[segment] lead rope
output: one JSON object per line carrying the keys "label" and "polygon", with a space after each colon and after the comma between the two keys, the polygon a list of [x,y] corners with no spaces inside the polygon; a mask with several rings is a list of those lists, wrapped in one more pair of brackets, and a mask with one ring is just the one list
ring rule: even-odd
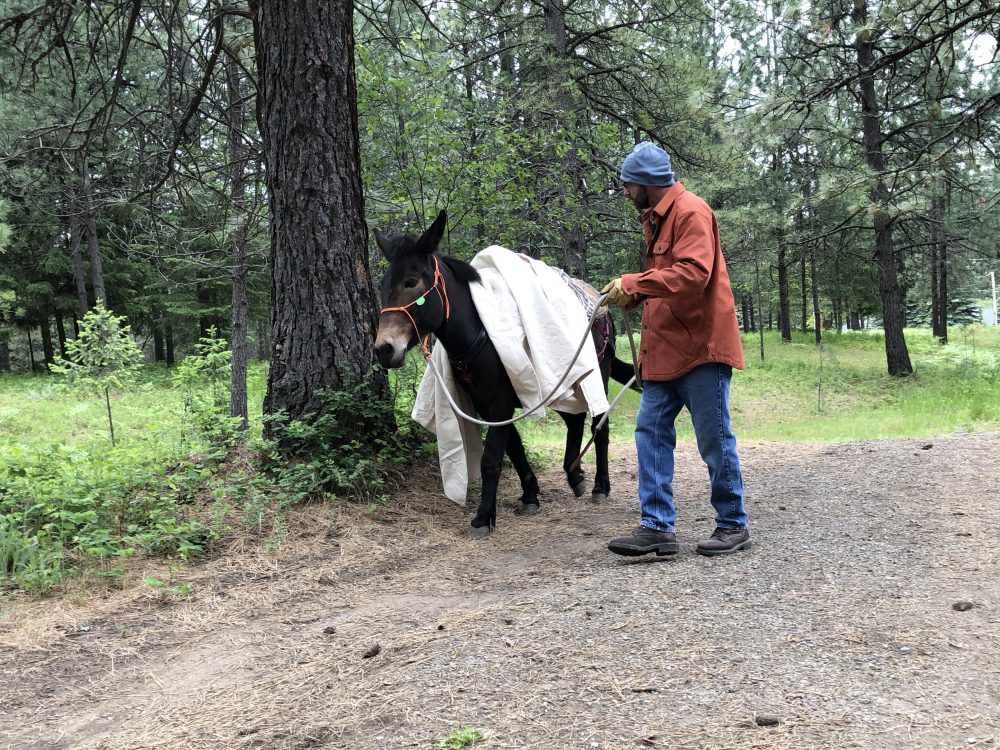
{"label": "lead rope", "polygon": [[592,428],[592,434],[590,439],[583,448],[569,469],[579,468],[584,456],[596,439],[596,434],[606,422],[611,412],[625,393],[637,379],[639,370],[633,333],[629,313],[623,310],[623,317],[631,350],[634,372],[633,376],[610,404],[608,411],[604,413],[596,426]]}
{"label": "lead rope", "polygon": [[[429,352],[425,350],[425,358],[455,414],[473,423],[489,427],[506,426],[517,422],[550,404],[559,391],[560,387],[579,357],[583,347],[591,335],[591,328],[607,295],[603,294],[600,299],[588,323],[585,334],[565,372],[549,394],[533,407],[510,419],[498,422],[488,422],[466,414],[455,402]],[[623,395],[637,379],[635,373],[610,405],[608,411],[604,414],[595,431],[603,425],[611,411]],[[628,313],[624,313],[625,323],[632,351],[634,372],[639,373],[633,334]],[[593,436],[576,460],[577,465],[593,441]]]}

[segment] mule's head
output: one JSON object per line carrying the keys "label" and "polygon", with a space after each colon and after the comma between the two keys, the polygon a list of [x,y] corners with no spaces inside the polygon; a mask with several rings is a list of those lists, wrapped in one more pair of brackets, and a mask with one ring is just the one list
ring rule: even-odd
{"label": "mule's head", "polygon": [[418,343],[420,338],[437,330],[445,322],[445,308],[441,289],[436,289],[438,264],[433,256],[442,237],[446,223],[446,213],[442,210],[432,225],[418,238],[406,234],[391,238],[376,230],[376,242],[390,266],[381,279],[382,310],[375,342],[375,350],[379,363],[385,368],[397,368],[403,365],[407,350]]}

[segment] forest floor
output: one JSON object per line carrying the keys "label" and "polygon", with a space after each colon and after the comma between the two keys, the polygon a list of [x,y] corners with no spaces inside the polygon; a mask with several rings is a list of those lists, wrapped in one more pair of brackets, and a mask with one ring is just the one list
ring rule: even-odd
{"label": "forest floor", "polygon": [[472,541],[467,530],[473,510],[449,504],[431,470],[375,514],[356,507],[315,506],[295,511],[279,550],[236,545],[218,558],[170,572],[164,564],[146,571],[179,588],[157,590],[137,582],[118,591],[72,591],[49,598],[7,597],[0,623],[0,748],[243,748],[429,748],[468,724],[482,731],[484,748],[937,748],[1000,747],[1000,433],[933,439],[836,444],[744,443],[741,447],[752,517],[754,549],[730,558],[696,556],[693,544],[713,529],[704,467],[690,443],[679,446],[677,486],[682,553],[672,559],[622,559],[607,552],[606,541],[638,523],[634,448],[614,446],[612,498],[600,506],[572,497],[557,467],[541,473],[543,511],[532,518],[514,514],[517,487],[506,479],[497,531],[487,541]]}

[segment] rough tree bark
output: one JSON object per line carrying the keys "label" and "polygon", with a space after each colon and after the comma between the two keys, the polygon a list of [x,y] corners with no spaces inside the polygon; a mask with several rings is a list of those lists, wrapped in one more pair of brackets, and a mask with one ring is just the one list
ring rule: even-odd
{"label": "rough tree bark", "polygon": [[[267,171],[272,262],[272,351],[265,408],[267,414],[283,413],[293,419],[305,418],[323,411],[322,389],[339,390],[368,376],[371,370],[378,309],[369,269],[360,166],[354,55],[353,6],[348,0],[294,1],[260,0],[256,20],[262,103],[261,124]],[[371,383],[380,397],[388,394],[386,375],[376,372]],[[358,423],[358,431],[369,433],[384,426]],[[276,424],[270,422],[267,434],[277,436]]]}
{"label": "rough tree bark", "polygon": [[107,308],[107,298],[98,238],[96,222],[96,202],[93,195],[88,165],[85,158],[80,157],[81,187],[80,202],[84,217],[91,268],[91,279],[96,303],[100,303]]}
{"label": "rough tree bark", "polygon": [[26,330],[27,348],[30,370],[33,375],[36,370],[36,362],[34,354],[34,347],[30,328]]}
{"label": "rough tree bark", "polygon": [[946,212],[946,199],[944,194],[937,193],[932,197],[931,210],[932,232],[931,258],[932,324],[933,334],[942,345],[948,343],[948,289],[947,266],[947,239],[945,230]]}
{"label": "rough tree bark", "polygon": [[912,374],[913,370],[904,336],[905,319],[893,245],[893,228],[889,210],[890,194],[885,178],[885,165],[879,107],[876,96],[873,68],[874,58],[874,44],[868,24],[867,0],[854,0],[852,19],[858,29],[855,42],[859,71],[858,79],[862,109],[862,134],[868,165],[872,170],[875,182],[870,192],[870,198],[874,206],[875,259],[879,273],[879,288],[883,309],[883,322],[888,373],[893,376],[904,376]]}
{"label": "rough tree bark", "polygon": [[[248,429],[247,381],[248,355],[247,339],[248,309],[247,283],[248,267],[246,246],[248,213],[245,196],[246,186],[245,173],[247,150],[242,139],[245,112],[241,69],[238,61],[227,55],[225,66],[228,99],[227,154],[229,162],[230,222],[232,226],[231,270],[232,290],[230,347],[231,353],[230,415],[241,419],[240,430]],[[231,54],[239,54],[235,49]]]}
{"label": "rough tree bark", "polygon": [[49,370],[50,366],[54,363],[54,350],[51,332],[51,323],[48,313],[46,312],[42,314],[39,325],[41,334],[43,351],[43,361],[45,369]]}
{"label": "rough tree bark", "polygon": [[64,360],[66,357],[66,344],[67,338],[65,326],[62,313],[58,311],[54,315],[56,324],[57,338],[59,346],[60,355]]}
{"label": "rough tree bark", "polygon": [[778,227],[778,257],[777,261],[778,271],[779,301],[779,324],[782,341],[791,342],[790,301],[788,279],[788,270],[787,249],[784,228]]}
{"label": "rough tree bark", "polygon": [[[583,215],[586,211],[586,192],[583,184],[581,159],[576,141],[578,126],[578,108],[571,89],[568,67],[567,30],[563,0],[545,0],[543,7],[548,41],[546,47],[547,59],[543,67],[547,82],[555,98],[554,127],[568,134],[570,141],[563,157],[553,156],[561,164],[557,172],[564,176],[564,183],[558,186],[555,204],[558,208],[563,268],[571,275],[586,280],[588,276],[586,239],[582,227]],[[580,200],[580,206],[574,208],[574,197]]]}
{"label": "rough tree bark", "polygon": [[82,240],[82,228],[80,220],[80,204],[77,191],[71,187],[69,191],[68,208],[69,215],[68,219],[74,277],[80,315],[85,316],[89,310],[89,304],[86,283],[86,276],[81,248]]}
{"label": "rough tree bark", "polygon": [[808,323],[808,293],[805,250],[799,256],[800,272],[800,331],[806,334]]}
{"label": "rough tree bark", "polygon": [[810,247],[809,253],[810,259],[810,275],[815,335],[815,343],[821,343],[822,337],[822,319],[820,303],[816,254],[815,247]]}
{"label": "rough tree bark", "polygon": [[168,325],[165,331],[165,333],[166,367],[172,367],[175,363],[174,346],[172,326]]}
{"label": "rough tree bark", "polygon": [[165,360],[164,337],[159,323],[156,323],[153,330],[154,348],[154,362],[161,362]]}

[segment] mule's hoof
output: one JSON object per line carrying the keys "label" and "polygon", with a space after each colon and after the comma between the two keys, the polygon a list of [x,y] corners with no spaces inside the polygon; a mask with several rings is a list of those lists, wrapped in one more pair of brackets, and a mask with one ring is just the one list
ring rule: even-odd
{"label": "mule's hoof", "polygon": [[484,526],[482,527],[471,527],[471,538],[478,540],[485,539],[489,537],[491,533],[491,528],[488,526]]}
{"label": "mule's hoof", "polygon": [[576,498],[581,498],[586,492],[587,488],[587,484],[586,480],[581,480],[580,482],[572,486],[572,490]]}
{"label": "mule's hoof", "polygon": [[608,499],[608,495],[602,492],[594,492],[592,495],[592,502],[597,503],[603,503]]}
{"label": "mule's hoof", "polygon": [[523,503],[521,509],[522,514],[531,516],[537,514],[540,509],[540,505],[536,503]]}

